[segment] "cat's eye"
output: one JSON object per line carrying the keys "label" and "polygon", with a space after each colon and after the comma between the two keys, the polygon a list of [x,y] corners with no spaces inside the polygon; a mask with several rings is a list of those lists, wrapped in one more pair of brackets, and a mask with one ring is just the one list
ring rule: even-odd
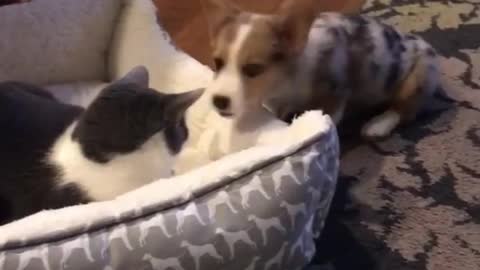
{"label": "cat's eye", "polygon": [[261,64],[247,64],[242,67],[242,73],[246,76],[250,78],[252,78],[256,77],[260,75],[266,70],[266,66]]}
{"label": "cat's eye", "polygon": [[223,59],[216,57],[215,56],[214,61],[215,69],[217,72],[221,70],[224,66],[225,64],[223,60]]}

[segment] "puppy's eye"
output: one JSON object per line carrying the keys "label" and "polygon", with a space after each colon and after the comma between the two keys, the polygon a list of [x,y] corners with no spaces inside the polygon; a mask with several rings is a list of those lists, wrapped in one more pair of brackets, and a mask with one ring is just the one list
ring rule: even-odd
{"label": "puppy's eye", "polygon": [[276,52],[272,54],[271,59],[274,62],[280,62],[284,61],[286,57],[285,56],[283,53],[279,52]]}
{"label": "puppy's eye", "polygon": [[215,68],[216,71],[220,71],[224,66],[224,62],[223,59],[219,58],[214,58],[214,62]]}
{"label": "puppy's eye", "polygon": [[265,65],[259,64],[247,64],[242,67],[242,73],[246,76],[252,78],[256,77],[260,75],[265,71],[266,67]]}

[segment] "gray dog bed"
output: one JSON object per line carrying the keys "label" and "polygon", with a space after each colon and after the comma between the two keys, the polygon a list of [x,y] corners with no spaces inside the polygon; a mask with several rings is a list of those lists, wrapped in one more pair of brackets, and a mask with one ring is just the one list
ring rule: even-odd
{"label": "gray dog bed", "polygon": [[[305,114],[278,135],[278,140],[268,145],[260,145],[226,157],[178,176],[160,180],[111,200],[38,213],[0,228],[0,269],[193,269],[300,269],[307,265],[315,251],[314,240],[320,233],[334,192],[338,169],[338,143],[335,129],[329,117],[315,111]],[[104,85],[124,74],[134,66],[143,65],[149,69],[152,78],[151,87],[163,91],[171,90],[184,91],[206,86],[212,77],[211,71],[174,47],[166,34],[157,24],[156,11],[150,0],[37,0],[29,3],[0,8],[0,80],[19,80],[44,85],[63,101],[86,106]],[[190,147],[199,148],[199,139],[213,121],[220,121],[210,107],[207,94],[188,111],[187,120],[191,132]]]}

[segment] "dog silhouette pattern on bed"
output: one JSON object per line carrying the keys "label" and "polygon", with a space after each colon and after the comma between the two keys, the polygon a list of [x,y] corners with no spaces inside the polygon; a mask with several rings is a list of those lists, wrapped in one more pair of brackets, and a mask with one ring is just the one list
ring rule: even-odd
{"label": "dog silhouette pattern on bed", "polygon": [[[232,269],[266,270],[281,269],[301,269],[309,262],[315,251],[314,238],[319,236],[334,192],[338,167],[338,147],[336,133],[330,132],[324,134],[314,143],[289,156],[267,164],[262,169],[254,169],[247,175],[229,182],[226,186],[199,196],[185,204],[157,211],[142,209],[134,209],[127,213],[120,213],[112,219],[108,226],[89,224],[79,233],[58,232],[56,236],[47,239],[21,240],[0,246],[0,269],[8,270],[99,269],[168,269],[191,270]],[[141,213],[134,218],[134,213]]]}

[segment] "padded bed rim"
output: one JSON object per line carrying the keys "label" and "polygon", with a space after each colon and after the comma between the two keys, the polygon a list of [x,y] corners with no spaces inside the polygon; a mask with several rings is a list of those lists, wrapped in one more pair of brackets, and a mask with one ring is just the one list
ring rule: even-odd
{"label": "padded bed rim", "polygon": [[[197,191],[192,193],[193,196],[187,200],[177,203],[172,204],[166,207],[164,203],[160,203],[154,204],[149,207],[145,207],[146,210],[141,213],[127,213],[116,220],[101,222],[85,230],[79,229],[66,231],[53,236],[49,235],[39,236],[34,239],[29,239],[28,244],[25,244],[20,241],[12,241],[0,243],[0,251],[9,251],[24,248],[29,248],[40,245],[57,242],[83,234],[88,233],[92,233],[119,225],[123,223],[140,220],[171,209],[177,208],[208,195],[224,187],[240,180],[247,181],[244,177],[249,175],[260,169],[267,167],[283,159],[296,154],[308,148],[330,136],[334,133],[335,126],[331,124],[328,129],[318,133],[296,146],[289,149],[282,153],[274,155],[267,159],[239,172],[233,176],[226,176],[214,185],[204,187]],[[1,226],[0,231],[1,234]]]}

